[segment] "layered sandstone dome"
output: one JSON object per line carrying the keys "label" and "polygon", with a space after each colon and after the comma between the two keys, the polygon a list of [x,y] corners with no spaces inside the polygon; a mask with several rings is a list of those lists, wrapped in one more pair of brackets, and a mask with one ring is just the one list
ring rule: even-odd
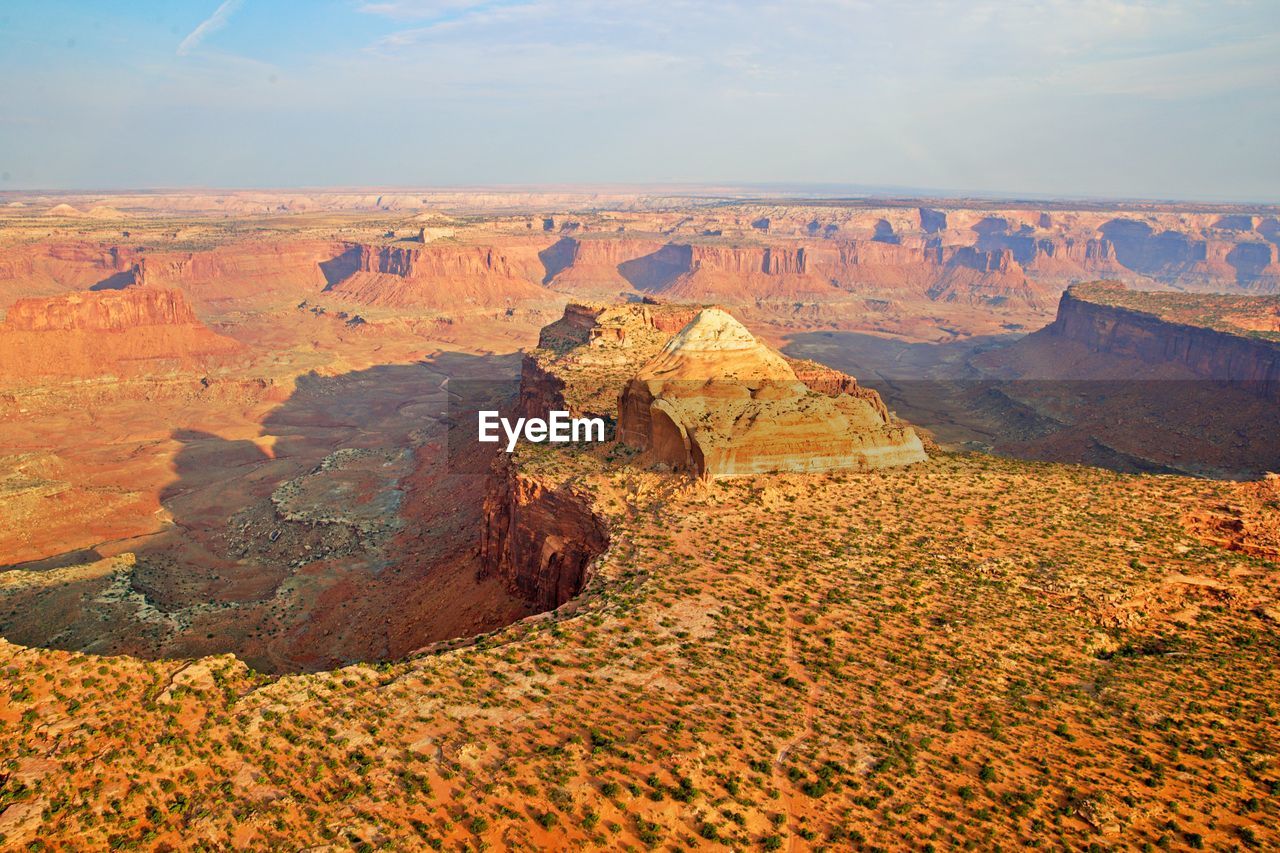
{"label": "layered sandstone dome", "polygon": [[782,357],[758,342],[744,326],[722,309],[708,308],[701,311],[665,345],[660,355],[640,370],[636,379],[653,381],[704,381],[711,379],[726,381],[738,380],[743,381],[767,380],[798,382],[794,372]]}
{"label": "layered sandstone dome", "polygon": [[890,421],[878,400],[868,399],[869,393],[826,395],[807,386],[786,359],[754,339],[750,332],[726,312],[713,308],[703,310],[627,383],[621,398],[618,435],[623,442],[649,452],[656,461],[710,480],[777,471],[863,470],[914,463],[926,459],[920,439],[910,427]]}

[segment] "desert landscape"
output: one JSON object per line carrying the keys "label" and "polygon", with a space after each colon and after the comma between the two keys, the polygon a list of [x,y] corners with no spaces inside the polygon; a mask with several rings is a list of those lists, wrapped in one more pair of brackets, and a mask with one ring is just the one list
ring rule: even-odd
{"label": "desert landscape", "polygon": [[[1277,692],[1280,598],[1280,209],[1267,205],[761,196],[745,190],[544,190],[0,193],[0,849],[1010,849],[1265,849],[1280,844]],[[500,447],[474,441],[479,409],[535,418],[557,409],[606,420],[606,441]]]}

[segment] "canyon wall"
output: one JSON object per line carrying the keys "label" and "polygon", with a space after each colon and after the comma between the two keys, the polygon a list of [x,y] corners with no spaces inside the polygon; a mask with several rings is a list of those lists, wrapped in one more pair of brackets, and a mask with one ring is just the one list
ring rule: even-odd
{"label": "canyon wall", "polygon": [[484,505],[484,520],[480,545],[481,577],[498,576],[529,601],[544,610],[554,609],[577,595],[587,582],[592,561],[608,547],[609,537],[605,521],[592,511],[590,497],[562,486],[554,487],[520,472],[514,464],[504,460],[496,464],[491,473]]}
{"label": "canyon wall", "polygon": [[615,236],[589,238],[591,239],[564,237],[538,254],[545,271],[541,282],[554,290],[579,296],[609,297],[633,289],[632,283],[623,272],[624,265],[638,258],[649,256],[662,248],[662,242]]}
{"label": "canyon wall", "polygon": [[0,330],[37,332],[71,330],[121,331],[140,326],[158,326],[196,324],[198,320],[181,292],[168,289],[132,288],[126,291],[110,291],[78,293],[52,298],[31,298],[19,300],[8,311]]}
{"label": "canyon wall", "polygon": [[11,383],[47,377],[137,376],[174,367],[195,367],[211,357],[235,354],[241,346],[233,340],[215,333],[199,321],[181,290],[131,287],[121,290],[79,292],[52,297],[22,299],[12,305],[0,327],[0,380]]}
{"label": "canyon wall", "polygon": [[0,310],[20,298],[53,295],[70,290],[102,289],[126,286],[135,282],[134,270],[137,252],[128,248],[73,242],[56,242],[0,247]]}
{"label": "canyon wall", "polygon": [[568,410],[575,418],[588,414],[565,402],[566,382],[554,371],[549,369],[533,356],[526,354],[522,360],[522,369],[518,397],[514,413],[516,417],[546,417],[551,410]]}
{"label": "canyon wall", "polygon": [[0,248],[0,310],[21,297],[54,295],[65,292],[118,290],[136,285],[181,289],[195,305],[216,311],[235,301],[237,309],[303,298],[320,291],[330,279],[341,278],[344,245],[333,241],[300,239],[284,241],[236,241],[199,250],[152,249],[136,245],[104,245],[77,241]]}
{"label": "canyon wall", "polygon": [[[795,302],[818,306],[850,301],[850,295],[983,306],[1006,304],[1047,315],[1062,289],[1075,282],[1112,278],[1140,287],[1263,294],[1280,292],[1280,218],[1269,212],[1215,211],[1191,205],[1167,209],[1050,204],[1038,209],[976,204],[923,206],[858,204],[765,205],[747,203],[663,212],[610,211],[569,223],[554,216],[457,229],[460,239],[422,243],[373,237],[301,236],[297,239],[247,239],[201,223],[151,240],[153,232],[101,225],[112,234],[95,242],[83,232],[0,246],[0,309],[21,296],[147,284],[182,288],[199,308],[218,308],[221,302],[307,296],[326,289],[338,297],[363,304],[451,311],[509,306],[526,300],[557,301],[559,294],[612,298],[623,293],[746,305]],[[542,218],[561,225],[551,232],[534,228]]]}
{"label": "canyon wall", "polygon": [[390,307],[413,307],[440,310],[456,310],[472,307],[501,307],[524,301],[551,301],[556,295],[536,283],[544,277],[544,268],[539,256],[540,242],[516,241],[502,246],[478,245],[431,245],[419,247],[356,245],[347,250],[353,270],[327,286],[326,291],[353,302]]}
{"label": "canyon wall", "polygon": [[1186,367],[1195,377],[1237,383],[1263,398],[1280,402],[1280,342],[1241,335],[1204,327],[1168,321],[1152,314],[1087,298],[1085,290],[1072,288],[1062,295],[1056,320],[1045,330],[1048,335],[1076,342],[1095,352],[1133,359],[1149,364],[1172,363]]}
{"label": "canyon wall", "polygon": [[830,240],[823,242],[778,242],[773,245],[725,245],[671,244],[620,265],[619,269],[635,289],[670,299],[735,303],[758,300],[840,301],[852,294],[883,294],[943,301],[983,302],[1015,298],[1035,307],[1045,300],[1045,292],[1032,281],[1007,248],[979,249],[969,246],[926,245],[925,240],[880,241]]}

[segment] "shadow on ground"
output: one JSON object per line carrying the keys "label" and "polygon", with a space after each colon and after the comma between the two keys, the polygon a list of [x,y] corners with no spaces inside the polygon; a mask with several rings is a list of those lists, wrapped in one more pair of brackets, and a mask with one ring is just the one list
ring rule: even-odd
{"label": "shadow on ground", "polygon": [[1089,465],[1127,473],[1173,473],[1219,479],[1250,479],[1280,468],[1280,440],[1274,427],[1274,406],[1252,393],[1247,383],[1208,380],[1096,379],[1064,372],[1061,378],[997,379],[974,365],[976,356],[1013,345],[1020,336],[991,336],[938,344],[904,342],[851,331],[794,334],[783,349],[788,355],[813,359],[853,375],[864,385],[877,390],[897,416],[927,430],[945,448],[980,450],[1025,459]]}
{"label": "shadow on ground", "polygon": [[435,641],[489,631],[529,614],[532,608],[493,579],[479,579],[476,548],[481,530],[488,447],[457,442],[450,458],[447,426],[468,403],[449,396],[448,383],[510,396],[519,370],[519,356],[477,356],[447,352],[418,363],[378,366],[337,376],[302,376],[291,396],[266,416],[255,439],[230,439],[198,430],[175,430],[174,480],[159,495],[170,521],[162,532],[133,547],[134,565],[77,576],[77,565],[100,556],[93,548],[27,565],[33,583],[0,599],[0,633],[13,642],[108,654],[125,653],[142,657],[185,657],[232,652],[262,671],[307,671],[359,661],[395,658]]}

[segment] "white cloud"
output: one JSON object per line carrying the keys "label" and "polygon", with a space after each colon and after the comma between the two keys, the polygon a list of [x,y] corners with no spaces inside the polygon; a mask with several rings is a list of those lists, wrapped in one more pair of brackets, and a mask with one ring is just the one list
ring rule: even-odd
{"label": "white cloud", "polygon": [[242,3],[244,0],[224,0],[210,16],[199,24],[195,29],[184,38],[177,48],[177,55],[186,56],[208,36],[225,26],[230,17]]}

